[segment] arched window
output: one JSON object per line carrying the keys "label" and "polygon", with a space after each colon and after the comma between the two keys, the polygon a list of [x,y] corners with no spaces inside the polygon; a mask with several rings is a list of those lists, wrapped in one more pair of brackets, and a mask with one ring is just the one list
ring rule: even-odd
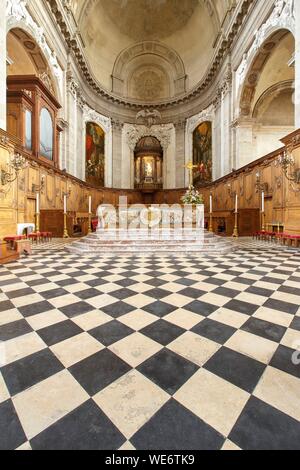
{"label": "arched window", "polygon": [[94,123],[89,122],[86,126],[86,181],[90,184],[100,187],[105,187],[105,134],[102,128],[98,125]]}
{"label": "arched window", "polygon": [[50,160],[53,160],[53,140],[54,134],[53,123],[51,115],[47,108],[42,108],[40,116],[40,155]]}
{"label": "arched window", "polygon": [[194,183],[207,183],[212,181],[212,123],[209,121],[201,123],[194,131],[193,136],[193,162],[197,167],[194,173]]}

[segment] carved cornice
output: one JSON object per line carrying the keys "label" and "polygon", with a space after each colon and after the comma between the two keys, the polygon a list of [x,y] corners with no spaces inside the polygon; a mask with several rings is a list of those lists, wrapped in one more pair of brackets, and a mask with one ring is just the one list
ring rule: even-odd
{"label": "carved cornice", "polygon": [[[212,64],[202,81],[192,90],[185,94],[164,102],[150,104],[157,109],[166,109],[175,105],[184,103],[196,98],[202,93],[210,87],[213,80],[216,76],[225,58],[230,51],[237,35],[241,29],[245,19],[251,7],[255,0],[245,0],[241,2],[240,8],[232,25],[229,33],[221,41]],[[109,92],[100,86],[92,74],[77,37],[72,34],[68,27],[67,23],[64,18],[64,12],[60,11],[59,5],[57,0],[47,0],[53,14],[69,48],[73,52],[84,78],[88,85],[98,94],[109,101],[119,105],[135,109],[149,108],[149,104],[144,105],[134,101],[126,100]]]}

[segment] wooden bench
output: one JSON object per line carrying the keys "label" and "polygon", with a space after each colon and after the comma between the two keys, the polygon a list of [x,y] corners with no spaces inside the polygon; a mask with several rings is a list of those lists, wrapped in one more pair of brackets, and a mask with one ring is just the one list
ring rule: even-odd
{"label": "wooden bench", "polygon": [[10,249],[10,245],[9,245],[4,241],[0,241],[0,264],[6,264],[14,261],[18,259],[19,259],[19,253],[16,252],[18,251],[12,250]]}

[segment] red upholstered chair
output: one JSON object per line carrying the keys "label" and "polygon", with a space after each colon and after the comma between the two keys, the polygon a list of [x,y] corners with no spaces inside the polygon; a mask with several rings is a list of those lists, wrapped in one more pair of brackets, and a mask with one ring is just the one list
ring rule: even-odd
{"label": "red upholstered chair", "polygon": [[34,232],[30,234],[29,234],[28,238],[33,242],[34,240],[37,244],[38,243],[42,240],[41,233],[39,232]]}

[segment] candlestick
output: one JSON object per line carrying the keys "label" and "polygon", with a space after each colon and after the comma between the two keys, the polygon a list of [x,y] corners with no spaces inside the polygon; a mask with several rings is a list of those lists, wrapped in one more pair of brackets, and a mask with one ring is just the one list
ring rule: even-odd
{"label": "candlestick", "polygon": [[213,232],[214,231],[213,228],[213,201],[212,194],[210,194],[210,206],[209,223],[209,232]]}
{"label": "candlestick", "polygon": [[212,196],[210,193],[210,213],[212,213],[213,212],[212,207],[213,203]]}
{"label": "candlestick", "polygon": [[265,212],[262,212],[261,215],[262,230],[264,233],[265,229]]}
{"label": "candlestick", "polygon": [[38,233],[40,230],[40,214],[38,213],[36,213],[36,232]]}
{"label": "candlestick", "polygon": [[92,198],[93,197],[89,196],[89,207],[88,224],[88,234],[92,233],[91,223],[92,209]]}
{"label": "candlestick", "polygon": [[235,211],[236,214],[238,211],[238,196],[236,193]]}
{"label": "candlestick", "polygon": [[39,214],[40,212],[40,195],[37,191],[36,196],[36,214]]}
{"label": "candlestick", "polygon": [[67,213],[64,213],[64,229],[63,238],[69,238],[69,235],[67,229]]}
{"label": "candlestick", "polygon": [[67,214],[67,196],[68,195],[64,194],[64,214]]}
{"label": "candlestick", "polygon": [[234,238],[238,238],[239,237],[238,226],[238,211],[236,206],[235,217],[235,224],[234,228],[233,235]]}
{"label": "candlestick", "polygon": [[261,212],[264,213],[265,211],[265,195],[264,191],[262,191],[262,195],[261,208]]}

